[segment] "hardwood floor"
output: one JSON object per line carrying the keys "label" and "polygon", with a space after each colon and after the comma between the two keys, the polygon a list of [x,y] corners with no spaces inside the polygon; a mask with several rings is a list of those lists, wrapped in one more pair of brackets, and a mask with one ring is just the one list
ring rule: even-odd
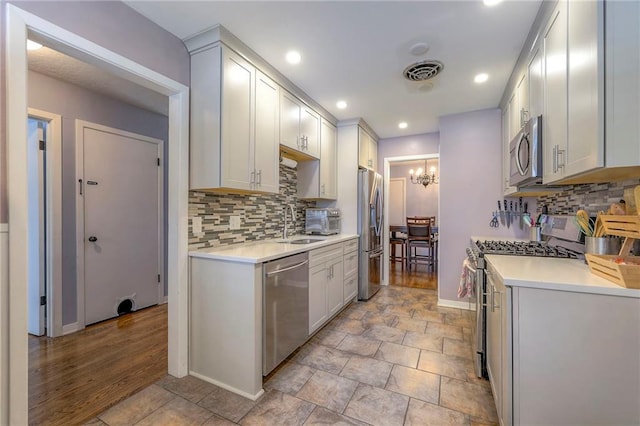
{"label": "hardwood floor", "polygon": [[389,273],[389,282],[391,286],[396,286],[416,288],[430,289],[437,290],[437,271],[432,271],[425,265],[412,266],[410,271],[399,263],[391,263]]}
{"label": "hardwood floor", "polygon": [[82,424],[122,400],[156,382],[167,374],[167,303],[92,325],[79,332],[56,338],[29,336],[29,425],[69,425]]}

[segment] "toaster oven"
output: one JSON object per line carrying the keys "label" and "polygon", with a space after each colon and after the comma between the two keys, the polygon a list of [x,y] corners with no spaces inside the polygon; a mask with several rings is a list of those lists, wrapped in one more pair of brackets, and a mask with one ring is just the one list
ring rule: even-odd
{"label": "toaster oven", "polygon": [[340,210],[333,208],[309,208],[305,210],[305,234],[324,235],[340,234],[341,223]]}

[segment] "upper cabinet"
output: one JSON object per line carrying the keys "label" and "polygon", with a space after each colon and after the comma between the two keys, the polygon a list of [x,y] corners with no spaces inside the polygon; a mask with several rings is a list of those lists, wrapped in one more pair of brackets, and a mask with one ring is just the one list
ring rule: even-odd
{"label": "upper cabinet", "polygon": [[360,167],[375,170],[377,169],[377,141],[366,131],[360,126],[358,135],[359,141],[359,160],[358,164]]}
{"label": "upper cabinet", "polygon": [[279,168],[280,148],[303,164],[307,161],[315,162],[317,167],[314,194],[308,198],[336,199],[336,137],[335,118],[229,32],[219,25],[184,41],[191,55],[190,190],[279,193]]}
{"label": "upper cabinet", "polygon": [[320,199],[333,200],[337,199],[337,130],[335,126],[326,120],[321,119],[320,138],[320,160],[302,161],[298,163],[298,180],[297,193],[300,198],[309,199]]}
{"label": "upper cabinet", "polygon": [[[569,184],[607,181],[635,177],[640,175],[640,83],[640,2],[592,1],[572,1],[560,0],[554,4],[543,2],[537,26],[533,28],[515,71],[511,88],[503,99],[503,108],[509,110],[510,136],[518,132],[511,126],[518,120],[514,106],[522,106],[524,102],[517,97],[528,95],[528,117],[543,115],[543,183]],[[524,81],[518,71],[528,76]]]}
{"label": "upper cabinet", "polygon": [[319,158],[320,154],[320,118],[318,114],[294,96],[283,90],[281,93],[280,138],[280,143],[287,147],[315,158]]}
{"label": "upper cabinet", "polygon": [[[279,136],[278,109],[279,89],[275,83],[258,71],[250,63],[222,44],[218,44],[191,54],[191,109],[190,188],[204,190],[228,189],[267,192],[278,192]],[[260,115],[256,120],[256,110]]]}

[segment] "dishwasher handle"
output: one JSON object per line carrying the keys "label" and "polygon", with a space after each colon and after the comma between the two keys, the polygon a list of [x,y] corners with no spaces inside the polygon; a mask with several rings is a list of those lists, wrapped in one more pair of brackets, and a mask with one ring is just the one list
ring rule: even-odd
{"label": "dishwasher handle", "polygon": [[308,264],[308,259],[304,261],[294,265],[272,271],[266,273],[266,277],[270,277],[279,273],[291,270],[296,269],[307,264]]}

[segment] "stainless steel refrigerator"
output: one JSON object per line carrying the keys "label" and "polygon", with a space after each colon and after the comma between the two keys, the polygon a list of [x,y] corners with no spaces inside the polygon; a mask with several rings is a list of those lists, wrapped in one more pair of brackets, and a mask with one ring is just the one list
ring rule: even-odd
{"label": "stainless steel refrigerator", "polygon": [[382,279],[383,240],[382,236],[383,220],[383,211],[382,176],[374,171],[360,169],[358,183],[358,232],[360,237],[358,300],[368,300],[379,290]]}

